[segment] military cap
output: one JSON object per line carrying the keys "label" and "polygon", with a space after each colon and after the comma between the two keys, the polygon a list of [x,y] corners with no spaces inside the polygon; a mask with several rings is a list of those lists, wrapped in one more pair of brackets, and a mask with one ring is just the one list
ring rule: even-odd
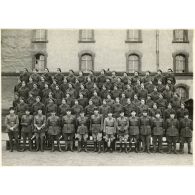
{"label": "military cap", "polygon": [[9,110],[10,112],[10,110],[14,110],[14,107],[10,107]]}
{"label": "military cap", "polygon": [[170,113],[170,115],[173,114],[175,115],[175,111],[172,110]]}
{"label": "military cap", "polygon": [[154,113],[157,114],[161,114],[160,110],[158,110]]}
{"label": "military cap", "polygon": [[143,109],[143,113],[147,113],[149,111],[147,109]]}

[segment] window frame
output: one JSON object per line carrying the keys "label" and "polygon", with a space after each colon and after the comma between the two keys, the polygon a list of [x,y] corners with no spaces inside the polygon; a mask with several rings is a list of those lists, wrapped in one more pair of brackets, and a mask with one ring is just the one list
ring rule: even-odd
{"label": "window frame", "polygon": [[[189,72],[189,62],[188,57],[189,59],[189,54],[187,52],[183,51],[178,51],[180,52],[176,52],[172,54],[173,58],[173,69],[174,73],[179,74],[184,74]],[[183,73],[177,72],[176,71],[176,57],[180,55],[183,56],[185,59],[185,68]]]}
{"label": "window frame", "polygon": [[[34,29],[33,31],[32,42],[35,43],[48,43],[48,33],[46,29]],[[40,39],[40,40],[36,38],[36,31],[39,30],[44,30],[45,32],[45,38],[44,39]]]}
{"label": "window frame", "polygon": [[178,84],[177,83],[175,87],[177,91],[178,88],[183,88],[185,90],[186,94],[186,99],[183,100],[185,101],[189,99],[189,86],[185,84],[181,83]]}
{"label": "window frame", "polygon": [[[81,43],[95,43],[94,34],[94,30],[92,29],[80,29],[79,32],[79,38],[78,42]],[[88,40],[86,40],[82,39],[82,31],[84,30],[91,30],[92,32],[92,38]]]}
{"label": "window frame", "polygon": [[32,71],[35,67],[36,57],[36,55],[40,54],[38,55],[43,55],[45,57],[44,64],[44,69],[47,68],[47,55],[48,57],[47,53],[39,51],[40,52],[34,52],[32,55]]}
{"label": "window frame", "polygon": [[[177,29],[173,30],[173,39],[172,43],[189,43],[188,34],[188,30],[182,29]],[[183,40],[177,40],[176,37],[176,30],[183,30]]]}
{"label": "window frame", "polygon": [[[142,30],[138,29],[128,29],[126,32],[126,38],[125,43],[142,43],[143,42],[142,39]],[[132,31],[133,30],[138,30],[138,37],[139,35],[138,40],[131,40],[129,39],[130,31]]]}

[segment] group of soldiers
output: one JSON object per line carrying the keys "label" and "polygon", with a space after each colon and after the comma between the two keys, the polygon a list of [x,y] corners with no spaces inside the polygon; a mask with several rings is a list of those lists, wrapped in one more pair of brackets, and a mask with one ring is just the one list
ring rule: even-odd
{"label": "group of soldiers", "polygon": [[[85,77],[82,71],[76,76],[73,70],[70,70],[68,76],[64,76],[59,67],[53,76],[46,67],[44,73],[40,73],[35,68],[31,74],[27,69],[22,72],[14,89],[15,99],[14,97],[13,106],[9,110],[10,114],[5,117],[6,128],[9,138],[10,151],[12,152],[15,146],[18,151],[25,151],[27,146],[26,141],[28,140],[29,146],[29,150],[33,151],[32,141],[35,137],[36,143],[36,151],[44,151],[45,143],[47,142],[52,152],[55,150],[55,141],[57,141],[58,150],[62,152],[61,140],[65,141],[64,151],[74,151],[74,141],[78,139],[78,151],[84,150],[87,153],[87,141],[92,139],[94,143],[94,152],[108,151],[113,152],[116,140],[120,145],[120,152],[125,151],[126,153],[130,151],[150,153],[151,139],[152,137],[153,152],[158,152],[163,153],[163,137],[165,137],[168,144],[168,153],[179,153],[176,149],[176,143],[180,142],[180,153],[184,153],[184,143],[187,142],[188,146],[188,153],[192,154],[191,148],[192,136],[192,121],[189,117],[189,111],[185,108],[185,104],[176,92],[175,85],[176,81],[173,73],[170,68],[166,74],[159,70],[153,77],[148,70],[143,77],[139,72],[135,71],[133,77],[125,73],[120,78],[115,71],[108,71],[102,70],[98,76],[94,75],[93,71],[89,71],[89,74]],[[22,149],[19,144],[19,139],[23,138]]]}

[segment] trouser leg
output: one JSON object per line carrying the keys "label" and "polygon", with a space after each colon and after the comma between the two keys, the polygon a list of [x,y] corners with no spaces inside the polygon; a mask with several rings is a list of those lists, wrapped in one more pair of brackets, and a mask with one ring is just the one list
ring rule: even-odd
{"label": "trouser leg", "polygon": [[144,135],[141,135],[142,147],[142,151],[144,152],[146,148],[146,139]]}
{"label": "trouser leg", "polygon": [[157,136],[155,134],[153,137],[153,149],[156,154],[157,151]]}
{"label": "trouser leg", "polygon": [[183,155],[184,151],[184,144],[185,140],[184,137],[181,137],[180,140],[180,151]]}
{"label": "trouser leg", "polygon": [[188,154],[192,154],[191,149],[191,138],[187,138],[188,150]]}
{"label": "trouser leg", "polygon": [[173,145],[173,151],[176,155],[177,153],[176,148],[177,138],[175,135],[172,139]]}
{"label": "trouser leg", "polygon": [[41,152],[44,152],[44,135],[42,133],[40,136],[40,140]]}
{"label": "trouser leg", "polygon": [[60,153],[62,151],[60,141],[60,134],[58,135],[56,135],[57,140],[58,150]]}
{"label": "trouser leg", "polygon": [[150,143],[151,137],[152,136],[148,135],[146,137],[146,147],[147,153],[150,153]]}
{"label": "trouser leg", "polygon": [[48,136],[51,138],[49,139],[51,142],[51,152],[54,152],[54,136],[52,135]]}
{"label": "trouser leg", "polygon": [[16,148],[17,151],[20,151],[19,143],[18,136],[18,132],[16,131],[12,132],[14,133],[14,136]]}
{"label": "trouser leg", "polygon": [[8,135],[9,139],[10,151],[11,152],[13,152],[13,132],[9,132]]}
{"label": "trouser leg", "polygon": [[172,145],[172,141],[170,136],[167,136],[168,150],[168,154],[172,153],[171,152]]}
{"label": "trouser leg", "polygon": [[22,133],[21,135],[23,139],[23,146],[22,151],[25,151],[26,147],[26,137],[25,133]]}
{"label": "trouser leg", "polygon": [[40,137],[38,133],[36,135],[36,151],[40,150],[39,149],[40,141]]}

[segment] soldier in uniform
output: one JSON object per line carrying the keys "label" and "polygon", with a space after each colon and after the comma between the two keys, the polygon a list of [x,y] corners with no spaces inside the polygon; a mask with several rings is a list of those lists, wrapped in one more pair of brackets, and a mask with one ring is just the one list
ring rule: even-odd
{"label": "soldier in uniform", "polygon": [[155,102],[151,99],[151,95],[149,93],[147,96],[146,103],[145,101],[146,105],[148,105],[149,108],[152,108],[154,103]]}
{"label": "soldier in uniform", "polygon": [[74,114],[76,118],[78,117],[83,110],[83,107],[82,106],[78,104],[78,100],[75,100],[75,104],[72,108],[72,114]]}
{"label": "soldier in uniform", "polygon": [[170,119],[170,113],[175,111],[174,110],[172,107],[171,103],[168,103],[167,109],[164,110],[164,120],[168,119],[169,117]]}
{"label": "soldier in uniform", "polygon": [[38,89],[39,87],[41,94],[43,89],[44,89],[45,85],[46,81],[45,83],[45,79],[42,75],[40,78],[40,81],[38,83]]}
{"label": "soldier in uniform", "polygon": [[159,79],[160,80],[161,80],[163,84],[165,84],[164,79],[164,77],[162,73],[162,70],[158,69],[157,72],[157,74],[155,76],[153,81],[154,85],[157,85]]}
{"label": "soldier in uniform", "polygon": [[131,115],[132,110],[137,110],[134,104],[132,103],[130,98],[127,98],[127,103],[124,107],[124,112],[126,117],[130,117]]}
{"label": "soldier in uniform", "polygon": [[30,75],[30,74],[27,68],[24,68],[24,70],[20,75],[20,79],[22,83],[24,81],[26,84],[28,82]]}
{"label": "soldier in uniform", "polygon": [[131,79],[131,81],[132,85],[133,85],[137,84],[137,80],[141,80],[140,79],[138,71],[136,71],[135,70],[134,75]]}
{"label": "soldier in uniform", "polygon": [[38,83],[40,80],[40,75],[38,73],[38,69],[34,68],[33,71],[33,72],[30,76],[33,80],[34,83]]}
{"label": "soldier in uniform", "polygon": [[76,93],[75,95],[75,89],[73,88],[73,84],[71,83],[68,84],[68,90],[67,88],[66,93],[69,93],[72,98],[75,98]]}
{"label": "soldier in uniform", "polygon": [[118,88],[115,84],[114,87],[114,88],[111,92],[113,100],[114,98],[115,100],[118,96],[119,98],[121,94],[121,90],[119,89]]}
{"label": "soldier in uniform", "polygon": [[47,68],[44,69],[43,77],[44,77],[46,82],[50,85],[52,84],[52,78],[49,72],[49,69]]}
{"label": "soldier in uniform", "polygon": [[189,113],[190,112],[186,111],[184,113],[184,118],[180,120],[180,143],[181,153],[184,153],[184,143],[187,142],[188,146],[188,154],[192,154],[191,150],[192,134],[193,126],[192,121],[193,120],[189,119]]}
{"label": "soldier in uniform", "polygon": [[107,90],[112,90],[112,84],[109,78],[106,78],[106,83],[105,81],[104,85]]}
{"label": "soldier in uniform", "polygon": [[108,115],[109,116],[104,119],[104,129],[103,131],[105,135],[104,138],[106,143],[105,152],[109,149],[111,153],[113,150],[113,146],[115,138],[116,130],[116,119],[112,117],[112,112],[109,112]]}
{"label": "soldier in uniform", "polygon": [[23,99],[26,100],[27,100],[28,96],[29,89],[28,88],[26,85],[25,81],[22,81],[22,86],[20,87],[18,91],[19,97],[25,98]]}
{"label": "soldier in uniform", "polygon": [[87,151],[87,146],[88,130],[89,120],[87,116],[86,118],[84,111],[81,111],[80,116],[78,117],[76,122],[77,126],[77,133],[76,137],[77,137],[79,141],[78,142],[78,152],[80,152],[83,148],[86,153]]}
{"label": "soldier in uniform", "polygon": [[57,68],[57,72],[54,76],[54,78],[57,82],[58,85],[61,85],[63,81],[64,77],[65,76],[61,73],[61,69],[59,68]]}
{"label": "soldier in uniform", "polygon": [[60,90],[64,93],[65,96],[66,93],[67,88],[68,90],[68,85],[69,85],[66,78],[64,76],[63,82],[60,86]]}
{"label": "soldier in uniform", "polygon": [[51,113],[51,116],[48,117],[47,120],[46,124],[48,131],[49,138],[51,142],[51,150],[53,153],[55,149],[54,146],[54,142],[55,138],[57,140],[58,148],[59,152],[63,151],[61,150],[60,141],[61,128],[60,123],[60,119],[57,115],[56,117],[56,112],[54,109]]}
{"label": "soldier in uniform", "polygon": [[156,86],[159,93],[163,93],[164,89],[165,91],[165,87],[162,83],[162,80],[158,80],[158,82],[157,86]]}
{"label": "soldier in uniform", "polygon": [[69,70],[69,74],[67,78],[67,81],[70,83],[74,84],[75,82],[75,78],[76,80],[74,73],[74,71],[73,70]]}
{"label": "soldier in uniform", "polygon": [[147,110],[148,113],[149,109],[148,105],[145,104],[145,99],[142,98],[141,101],[141,103],[138,108],[138,116],[141,116],[143,114],[143,110]]}
{"label": "soldier in uniform", "polygon": [[155,118],[156,117],[156,113],[159,112],[162,117],[161,111],[157,106],[157,105],[158,104],[154,103],[152,108],[149,108],[149,116],[152,116],[150,117]]}
{"label": "soldier in uniform", "polygon": [[42,103],[46,104],[45,103],[46,100],[49,96],[49,92],[50,94],[51,90],[49,87],[48,83],[45,83],[45,86],[43,90],[42,91]]}
{"label": "soldier in uniform", "polygon": [[70,106],[66,103],[66,99],[64,98],[63,97],[62,102],[58,109],[58,114],[61,118],[66,115],[67,111],[70,110]]}
{"label": "soldier in uniform", "polygon": [[112,107],[114,103],[114,100],[112,99],[110,94],[108,94],[107,97],[106,102],[108,106]]}
{"label": "soldier in uniform", "polygon": [[135,152],[138,153],[139,143],[139,131],[140,121],[139,117],[136,116],[136,110],[132,110],[131,112],[131,116],[129,118],[129,127],[130,143],[130,152],[132,149],[132,145],[134,139],[135,147]]}
{"label": "soldier in uniform", "polygon": [[173,71],[170,67],[168,70],[168,72],[165,76],[165,82],[167,85],[167,81],[170,80],[171,80],[171,82],[174,86],[176,82],[176,81]]}
{"label": "soldier in uniform", "polygon": [[19,88],[22,86],[22,82],[21,82],[20,78],[18,78],[18,82],[17,83],[14,87],[14,93],[18,93]]}
{"label": "soldier in uniform", "polygon": [[97,108],[95,110],[94,108],[94,113],[91,117],[90,124],[90,131],[92,132],[92,136],[94,141],[94,152],[96,152],[97,150],[97,146],[98,144],[98,153],[102,152],[101,151],[102,134],[103,128],[103,118],[101,114],[99,114],[99,112]]}
{"label": "soldier in uniform", "polygon": [[89,96],[89,91],[85,88],[84,84],[81,84],[80,87],[79,94],[82,93],[84,98],[88,98]]}
{"label": "soldier in uniform", "polygon": [[124,112],[123,109],[120,113],[120,117],[117,118],[116,123],[117,136],[118,136],[120,143],[120,152],[122,152],[122,146],[124,142],[125,151],[127,154],[128,150],[127,147],[127,143],[129,136],[128,127],[129,129],[129,123],[128,118],[124,116]]}
{"label": "soldier in uniform", "polygon": [[119,98],[116,98],[115,102],[112,107],[113,117],[115,117],[116,118],[120,116],[120,112],[123,111],[123,107],[120,103],[120,102]]}
{"label": "soldier in uniform", "polygon": [[42,110],[41,108],[38,108],[38,112],[37,115],[34,116],[34,130],[36,138],[36,151],[39,151],[39,145],[42,153],[44,150],[44,146],[45,134],[46,128],[45,130],[46,121],[46,117],[47,116],[43,115]]}
{"label": "soldier in uniform", "polygon": [[59,106],[61,103],[62,99],[64,96],[63,92],[59,89],[59,85],[56,85],[56,88],[54,93],[54,97],[56,100],[56,104]]}
{"label": "soldier in uniform", "polygon": [[108,115],[109,112],[111,108],[109,105],[108,106],[106,101],[104,98],[103,103],[99,108],[99,112],[102,116],[104,120]]}
{"label": "soldier in uniform", "polygon": [[92,95],[91,99],[93,102],[93,104],[97,107],[99,107],[102,103],[102,101],[100,97],[98,96],[96,91],[94,91],[93,96]]}
{"label": "soldier in uniform", "polygon": [[[86,88],[88,92],[88,98],[91,98],[92,94],[93,86],[94,86],[94,82],[90,80],[92,79],[89,77],[87,77],[87,81],[85,85]],[[82,88],[81,89],[82,91]],[[81,92],[81,91],[80,90],[80,92]]]}
{"label": "soldier in uniform", "polygon": [[37,87],[37,84],[35,83],[34,82],[32,90],[30,91],[34,98],[35,98],[40,95],[40,91]]}
{"label": "soldier in uniform", "polygon": [[179,121],[184,118],[184,113],[189,111],[187,110],[189,109],[185,108],[185,103],[181,102],[180,107],[177,111],[177,117]]}
{"label": "soldier in uniform", "polygon": [[151,119],[147,114],[148,111],[147,110],[143,110],[142,112],[142,116],[140,118],[140,132],[143,149],[141,150],[144,151],[146,150],[147,153],[150,153],[150,148],[149,150],[150,146],[151,134],[152,121]]}
{"label": "soldier in uniform", "polygon": [[34,83],[32,77],[30,75],[29,80],[26,85],[27,85],[27,87],[29,90],[30,92],[33,88]]}
{"label": "soldier in uniform", "polygon": [[159,95],[159,99],[156,101],[157,105],[157,106],[161,111],[163,119],[164,117],[164,110],[165,110],[167,106],[167,102],[163,97],[161,93]]}
{"label": "soldier in uniform", "polygon": [[162,94],[165,99],[166,99],[169,103],[173,95],[173,92],[169,89],[171,88],[167,85],[166,84],[165,89]]}
{"label": "soldier in uniform", "polygon": [[21,135],[23,139],[23,147],[22,151],[25,151],[26,147],[26,139],[28,139],[29,145],[29,150],[32,151],[32,142],[31,137],[32,139],[33,123],[33,117],[34,116],[30,115],[30,111],[29,106],[27,109],[26,107],[25,113],[26,114],[22,116],[21,120],[21,124],[22,128],[21,131]]}
{"label": "soldier in uniform", "polygon": [[68,105],[71,107],[74,105],[74,99],[71,97],[69,93],[67,93],[66,96],[66,98],[65,98]]}
{"label": "soldier in uniform", "polygon": [[153,132],[152,130],[153,138],[153,146],[155,154],[157,151],[157,140],[158,142],[158,149],[159,153],[162,153],[162,139],[165,132],[164,125],[164,121],[162,117],[161,116],[161,112],[159,111],[158,110],[155,114],[155,118],[153,118]]}
{"label": "soldier in uniform", "polygon": [[170,101],[172,104],[173,109],[177,112],[181,105],[181,101],[176,92],[175,93],[174,91],[173,96]]}
{"label": "soldier in uniform", "polygon": [[124,108],[127,104],[127,97],[126,99],[125,93],[122,93],[121,96],[120,103]]}
{"label": "soldier in uniform", "polygon": [[40,96],[37,96],[36,98],[36,102],[34,103],[32,107],[33,115],[36,115],[39,109],[42,110],[43,114],[45,113],[45,107],[43,103],[41,102],[40,101],[41,97],[40,99]]}
{"label": "soldier in uniform", "polygon": [[175,117],[175,111],[171,111],[170,114],[170,118],[166,119],[165,128],[166,126],[166,134],[168,145],[168,153],[169,155],[172,151],[172,144],[173,146],[173,151],[176,155],[177,154],[176,149],[176,143],[178,139],[179,135],[179,122]]}
{"label": "soldier in uniform", "polygon": [[148,85],[145,85],[146,90],[147,88],[148,94],[151,94],[153,91],[155,86],[152,81],[150,81],[146,84]]}
{"label": "soldier in uniform", "polygon": [[127,72],[124,72],[122,77],[121,80],[123,84],[124,82],[124,85],[127,85],[128,83],[129,78],[127,74]]}
{"label": "soldier in uniform", "polygon": [[96,82],[98,83],[98,87],[101,88],[102,86],[106,81],[105,70],[102,70],[100,74],[97,78],[97,81]]}
{"label": "soldier in uniform", "polygon": [[85,76],[83,75],[83,71],[79,71],[79,76],[77,78],[80,84],[81,83],[85,83]]}
{"label": "soldier in uniform", "polygon": [[76,123],[75,117],[71,114],[71,110],[69,110],[71,109],[67,110],[67,114],[66,115],[62,117],[62,132],[65,142],[65,151],[69,150],[68,149],[69,144],[70,146],[70,151],[73,152],[73,143],[75,131],[75,121]]}
{"label": "soldier in uniform", "polygon": [[17,106],[20,102],[20,99],[17,92],[16,94],[15,92],[14,97],[14,99],[12,104],[14,108],[15,111]]}
{"label": "soldier in uniform", "polygon": [[134,94],[134,98],[132,102],[135,106],[135,107],[139,107],[141,103],[139,99],[138,98],[137,94]]}
{"label": "soldier in uniform", "polygon": [[142,99],[142,98],[146,100],[148,92],[144,87],[144,83],[140,83],[142,84],[140,85],[141,87],[139,91],[138,89],[138,98],[141,99]]}
{"label": "soldier in uniform", "polygon": [[132,87],[128,84],[127,86],[126,84],[126,90],[124,92],[126,97],[131,99],[132,101],[135,93]]}
{"label": "soldier in uniform", "polygon": [[15,143],[16,145],[17,151],[21,151],[19,149],[18,136],[18,132],[19,120],[17,115],[16,115],[13,107],[10,107],[9,110],[9,115],[6,115],[5,120],[6,132],[8,133],[10,148],[10,152],[13,152],[14,145],[14,141],[15,139]]}
{"label": "soldier in uniform", "polygon": [[52,98],[50,99],[49,100],[49,101],[47,105],[46,106],[46,110],[45,108],[46,111],[45,112],[47,117],[49,117],[54,111],[56,114],[57,110],[57,106],[54,102]]}
{"label": "soldier in uniform", "polygon": [[102,99],[106,99],[108,94],[112,93],[111,92],[110,90],[105,87],[105,85],[103,85],[101,90],[100,90],[99,94]]}
{"label": "soldier in uniform", "polygon": [[85,108],[86,107],[88,103],[88,99],[84,97],[82,93],[79,93],[79,97],[78,100],[79,106],[80,104],[83,108],[84,110]]}
{"label": "soldier in uniform", "polygon": [[155,85],[153,92],[151,94],[151,98],[155,103],[159,98],[159,92],[157,91],[157,87]]}
{"label": "soldier in uniform", "polygon": [[85,113],[88,118],[91,118],[91,114],[92,116],[94,112],[94,110],[96,107],[93,103],[93,102],[90,98],[89,103],[89,105],[85,107]]}

